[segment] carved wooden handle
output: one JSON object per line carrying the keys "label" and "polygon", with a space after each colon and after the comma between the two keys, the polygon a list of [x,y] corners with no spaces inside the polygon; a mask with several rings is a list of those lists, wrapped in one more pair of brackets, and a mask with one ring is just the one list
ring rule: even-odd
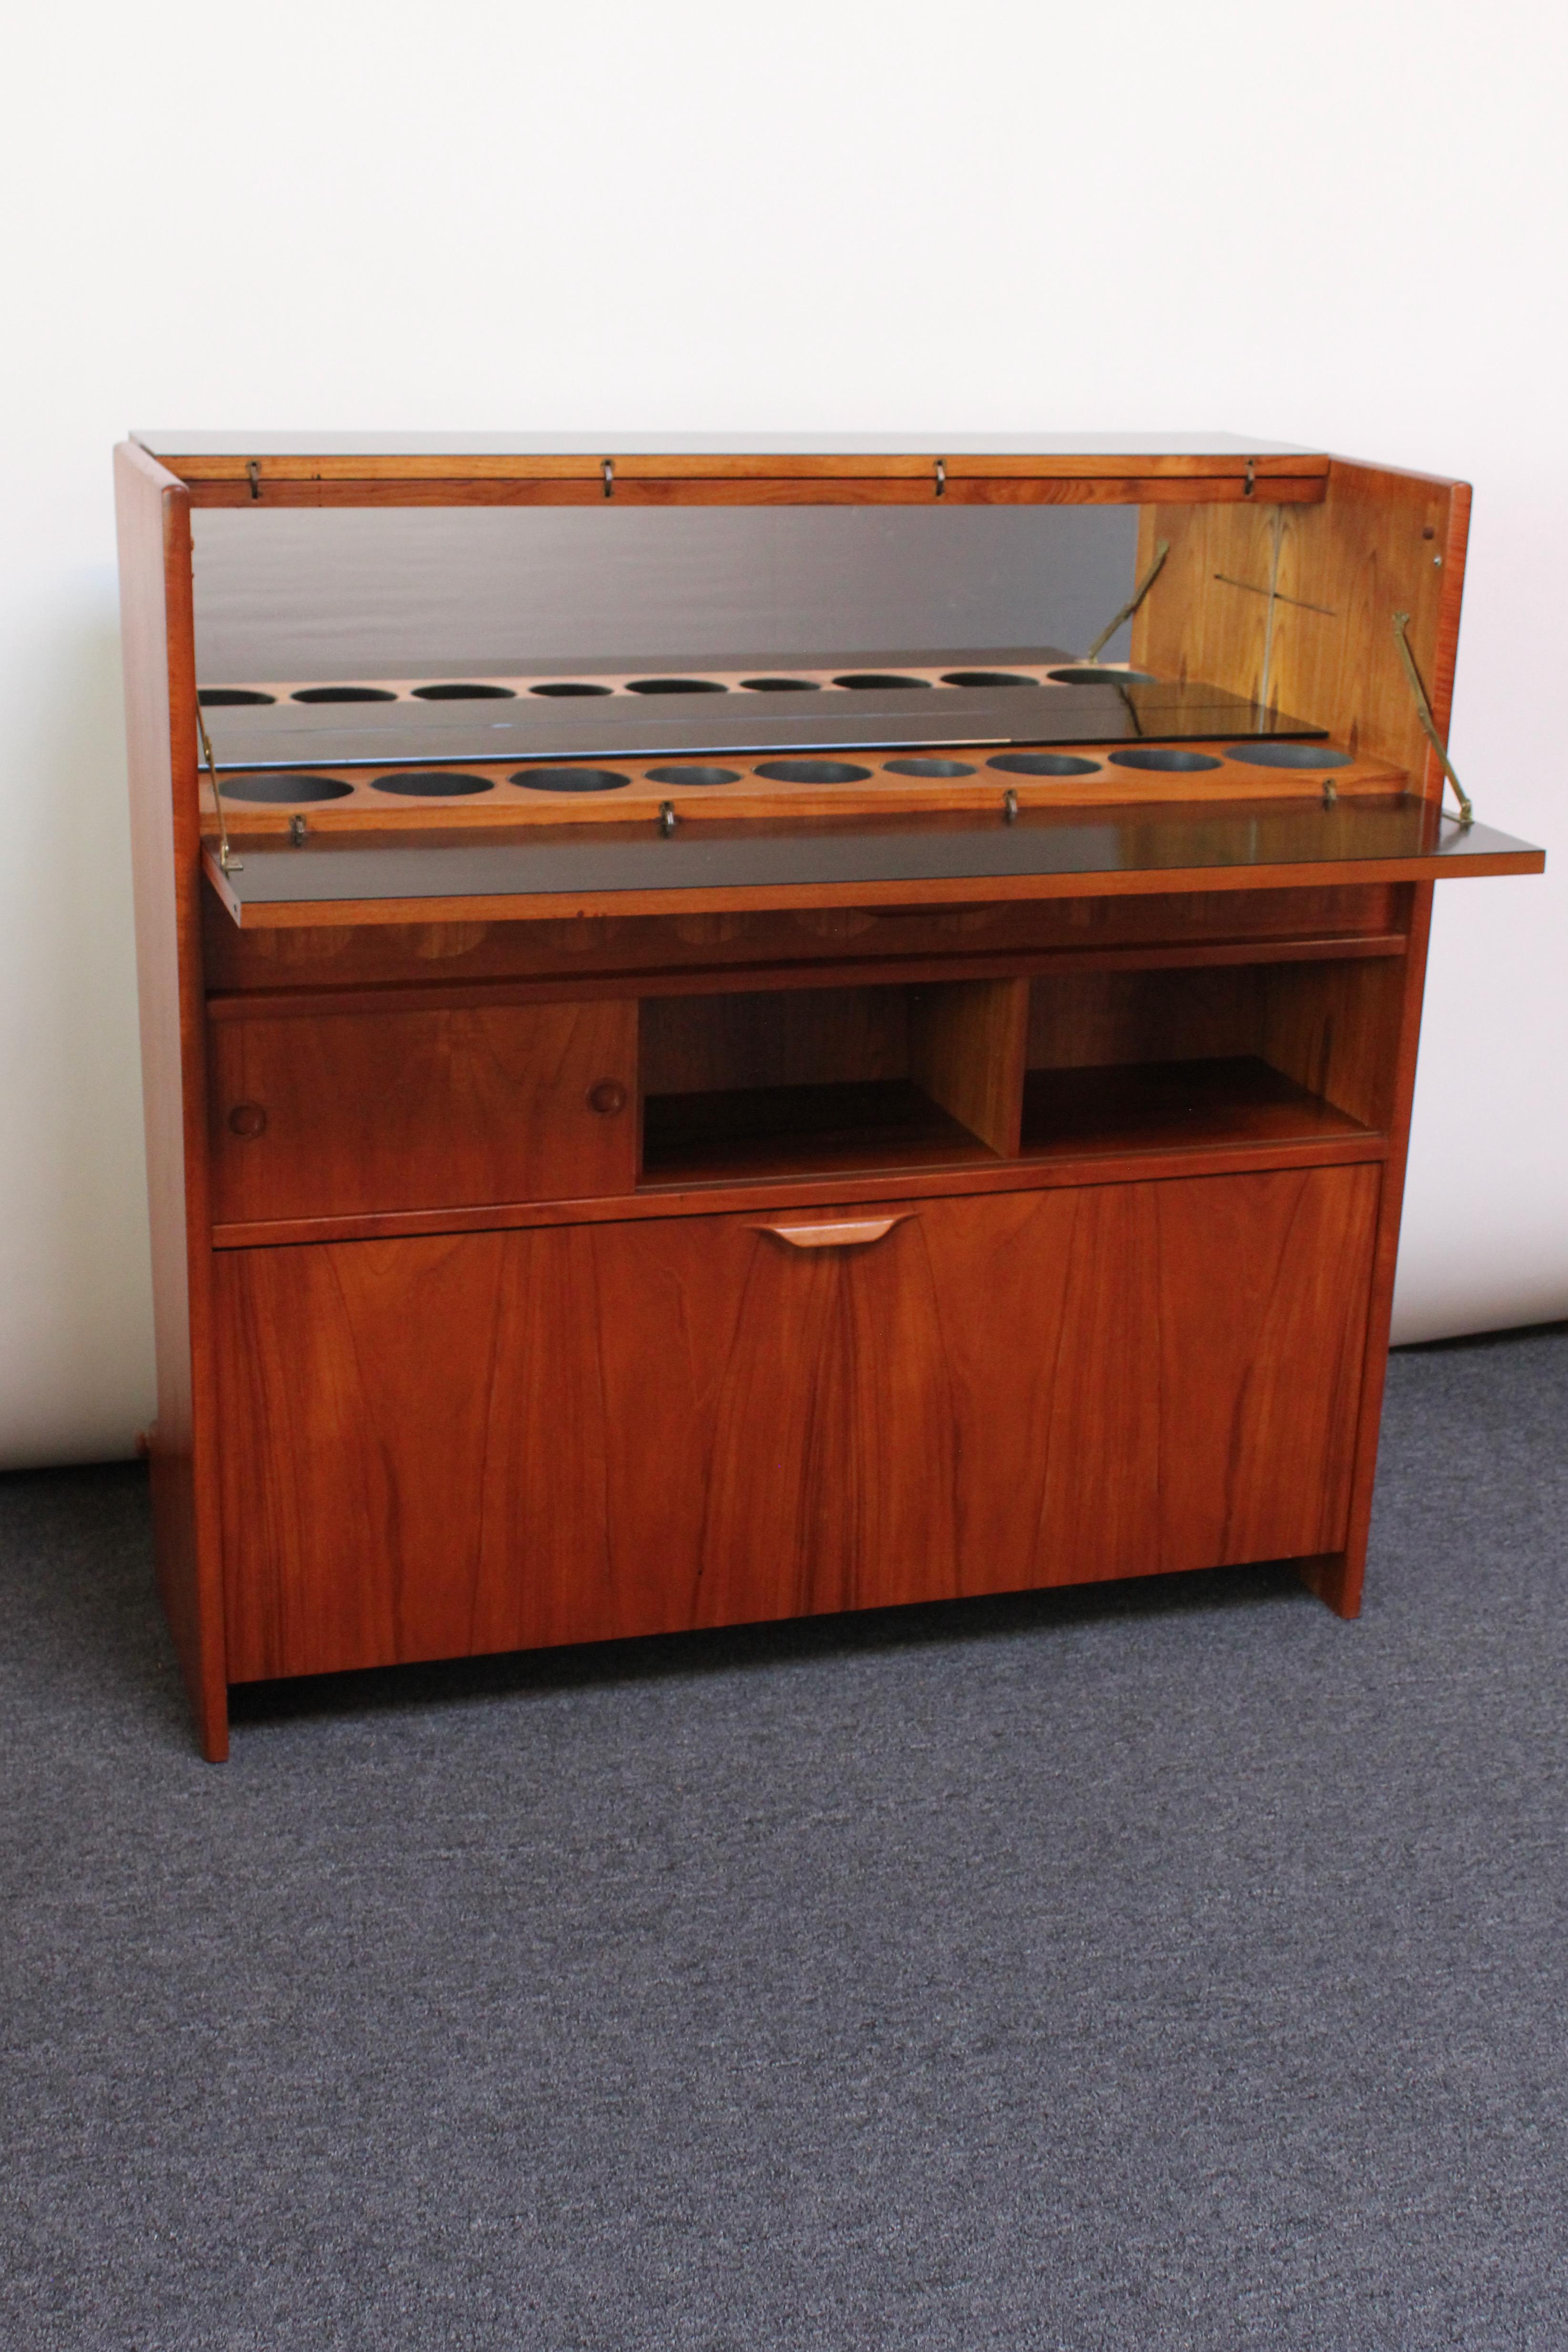
{"label": "carved wooden handle", "polygon": [[766,1223],[754,1228],[799,1249],[860,1247],[878,1242],[911,1213],[897,1213],[882,1218],[863,1218],[806,1223]]}

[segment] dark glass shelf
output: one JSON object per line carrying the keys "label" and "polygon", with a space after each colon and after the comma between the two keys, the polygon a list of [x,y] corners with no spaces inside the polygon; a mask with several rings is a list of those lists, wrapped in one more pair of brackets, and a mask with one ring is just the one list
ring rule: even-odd
{"label": "dark glass shelf", "polygon": [[666,839],[650,824],[541,825],[488,840],[427,828],[390,840],[321,833],[299,848],[246,842],[240,863],[223,877],[210,844],[207,873],[237,921],[267,921],[266,908],[328,908],[346,902],[440,903],[458,911],[465,900],[595,898],[608,912],[620,893],[637,893],[649,913],[667,892],[699,907],[707,893],[910,886],[923,898],[937,885],[953,884],[960,898],[975,898],[991,882],[1039,881],[1041,897],[1054,895],[1052,881],[1091,877],[1110,894],[1125,876],[1145,890],[1152,877],[1226,873],[1235,881],[1308,868],[1312,881],[1359,880],[1370,866],[1378,879],[1435,880],[1447,874],[1542,871],[1542,852],[1480,824],[1463,830],[1426,802],[1409,799],[1130,807],[1026,811],[1016,824],[965,815],[919,819],[689,824]]}
{"label": "dark glass shelf", "polygon": [[402,700],[335,702],[281,699],[269,706],[213,709],[207,726],[220,769],[575,759],[1023,744],[1126,745],[1243,739],[1321,737],[1322,730],[1205,684],[1155,681],[1125,685],[1110,670],[1103,685],[1010,688],[942,687],[916,694],[899,679],[861,691],[670,691],[568,698],[519,696],[511,701]]}

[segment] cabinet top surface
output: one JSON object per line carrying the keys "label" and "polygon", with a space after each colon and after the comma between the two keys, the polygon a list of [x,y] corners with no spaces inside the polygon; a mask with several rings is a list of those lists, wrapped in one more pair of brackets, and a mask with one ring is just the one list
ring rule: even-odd
{"label": "cabinet top surface", "polygon": [[1246,458],[1314,455],[1307,446],[1221,432],[1074,434],[1032,433],[994,435],[822,433],[795,434],[665,434],[607,429],[592,434],[280,432],[270,430],[214,432],[162,428],[133,430],[131,438],[155,457],[255,457],[317,456],[333,457],[599,457],[607,456],[761,457],[1025,457]]}

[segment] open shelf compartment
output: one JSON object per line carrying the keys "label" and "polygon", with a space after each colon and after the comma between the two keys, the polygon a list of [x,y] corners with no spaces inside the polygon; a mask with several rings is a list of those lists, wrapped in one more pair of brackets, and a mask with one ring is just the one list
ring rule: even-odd
{"label": "open shelf compartment", "polygon": [[648,998],[639,1009],[643,1184],[675,1186],[1028,1161],[1354,1140],[1386,1129],[1394,1085],[1385,1014],[1400,986],[1402,960],[1384,956],[1211,967],[1083,971],[925,985],[872,985]]}
{"label": "open shelf compartment", "polygon": [[1378,1133],[1387,1126],[1393,1076],[1380,1008],[1396,1001],[1403,966],[1397,958],[1065,975],[1035,980],[1030,988],[1020,1140],[1023,1155],[1031,1159],[1327,1140]]}
{"label": "open shelf compartment", "polygon": [[641,1007],[640,1067],[643,1101],[643,1181],[651,1183],[713,1182],[738,1179],[991,1163],[1017,1150],[1027,983],[1004,980],[910,986],[887,985],[649,999]]}

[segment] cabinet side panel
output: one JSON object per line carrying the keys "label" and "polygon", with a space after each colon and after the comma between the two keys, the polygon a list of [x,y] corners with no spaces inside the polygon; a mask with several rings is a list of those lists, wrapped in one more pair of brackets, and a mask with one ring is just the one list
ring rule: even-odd
{"label": "cabinet side panel", "polygon": [[184,488],[138,449],[124,444],[116,452],[116,494],[139,997],[153,1286],[158,1404],[151,1444],[158,1581],[194,1707],[203,1752],[214,1761],[227,1752],[226,1696],[216,1496],[210,1489],[211,1403],[206,1377],[210,1265],[205,1196],[199,856],[195,750],[190,718],[195,707],[189,501]]}
{"label": "cabinet side panel", "polygon": [[1370,1526],[1410,1129],[1434,888],[1430,883],[1411,888],[1408,935],[1388,1118],[1389,1154],[1384,1165],[1372,1271],[1355,1455],[1343,1548],[1331,1551],[1307,1573],[1307,1582],[1338,1613],[1352,1618],[1360,1610]]}
{"label": "cabinet side panel", "polygon": [[1395,611],[1409,614],[1408,640],[1441,734],[1448,730],[1470,504],[1468,485],[1334,459],[1323,503],[1310,507],[1241,505],[1145,509],[1141,522],[1140,563],[1152,561],[1157,539],[1170,541],[1170,555],[1134,625],[1133,658],[1165,675],[1201,679],[1268,704],[1272,709],[1321,725],[1355,751],[1395,762],[1432,798],[1441,788],[1441,771],[1421,729],[1393,630]]}

